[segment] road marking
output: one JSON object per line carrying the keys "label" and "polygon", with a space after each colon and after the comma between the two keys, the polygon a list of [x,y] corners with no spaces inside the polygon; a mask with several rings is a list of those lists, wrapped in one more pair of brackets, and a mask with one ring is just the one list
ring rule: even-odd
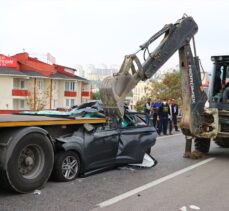
{"label": "road marking", "polygon": [[140,192],[155,186],[166,181],[171,179],[177,176],[187,172],[193,169],[205,164],[214,160],[216,159],[214,158],[210,158],[203,161],[199,162],[195,164],[180,170],[168,175],[151,182],[137,188],[115,197],[100,203],[96,206],[98,206],[101,208],[109,206],[116,203],[120,201],[136,194]]}

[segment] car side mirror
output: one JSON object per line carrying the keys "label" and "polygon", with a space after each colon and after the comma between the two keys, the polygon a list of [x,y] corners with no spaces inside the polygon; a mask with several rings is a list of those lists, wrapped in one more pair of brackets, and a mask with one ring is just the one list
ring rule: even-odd
{"label": "car side mirror", "polygon": [[92,132],[94,130],[94,126],[92,124],[86,123],[84,124],[84,128],[85,128],[87,132]]}

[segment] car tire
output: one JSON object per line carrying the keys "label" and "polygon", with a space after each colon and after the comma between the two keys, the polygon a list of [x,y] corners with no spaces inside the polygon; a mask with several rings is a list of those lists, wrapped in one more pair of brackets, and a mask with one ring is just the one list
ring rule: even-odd
{"label": "car tire", "polygon": [[0,173],[1,186],[8,189],[21,193],[26,193],[34,191],[34,190],[42,187],[47,181],[52,171],[54,160],[54,156],[52,144],[48,138],[42,134],[38,133],[32,133],[26,135],[18,142],[14,148],[11,156],[7,164],[7,170],[1,170]]}
{"label": "car tire", "polygon": [[66,151],[64,152],[60,152],[55,155],[55,159],[54,166],[52,174],[52,178],[57,181],[60,181],[65,182],[74,180],[78,177],[80,170],[81,165],[79,157],[77,153],[72,151]]}
{"label": "car tire", "polygon": [[210,139],[206,138],[195,138],[195,149],[200,152],[204,153],[208,153],[210,148]]}
{"label": "car tire", "polygon": [[217,145],[223,148],[229,148],[229,141],[226,140],[221,138],[216,139],[214,140]]}

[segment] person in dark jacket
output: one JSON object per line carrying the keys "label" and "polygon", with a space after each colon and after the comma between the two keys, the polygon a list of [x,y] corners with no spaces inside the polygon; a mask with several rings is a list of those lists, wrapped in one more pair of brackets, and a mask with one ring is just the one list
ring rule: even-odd
{"label": "person in dark jacket", "polygon": [[180,131],[178,129],[177,120],[178,110],[179,108],[177,104],[176,105],[176,100],[174,99],[172,99],[172,109],[171,113],[173,125],[174,125],[175,131]]}
{"label": "person in dark jacket", "polygon": [[169,109],[168,122],[169,135],[172,135],[173,125],[173,120],[174,112],[173,108],[172,99],[169,99],[168,102]]}
{"label": "person in dark jacket", "polygon": [[167,135],[168,118],[169,116],[169,106],[166,100],[163,100],[163,101],[159,109],[159,129],[158,133],[160,136],[162,131],[164,135]]}

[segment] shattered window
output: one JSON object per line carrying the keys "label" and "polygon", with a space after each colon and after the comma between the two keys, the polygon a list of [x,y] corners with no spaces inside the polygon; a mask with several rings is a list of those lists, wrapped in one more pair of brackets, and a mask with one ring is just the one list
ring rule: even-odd
{"label": "shattered window", "polygon": [[109,119],[108,119],[107,123],[100,125],[99,124],[96,128],[96,132],[98,132],[108,130],[116,130],[118,128],[117,125],[117,120],[114,119],[116,118],[111,118]]}
{"label": "shattered window", "polygon": [[109,118],[105,126],[106,131],[107,130],[110,130],[117,129],[117,122],[118,124],[117,119],[113,118]]}
{"label": "shattered window", "polygon": [[124,119],[122,121],[122,128],[129,127],[145,126],[146,126],[146,124],[138,115],[129,113],[127,114],[125,114]]}

